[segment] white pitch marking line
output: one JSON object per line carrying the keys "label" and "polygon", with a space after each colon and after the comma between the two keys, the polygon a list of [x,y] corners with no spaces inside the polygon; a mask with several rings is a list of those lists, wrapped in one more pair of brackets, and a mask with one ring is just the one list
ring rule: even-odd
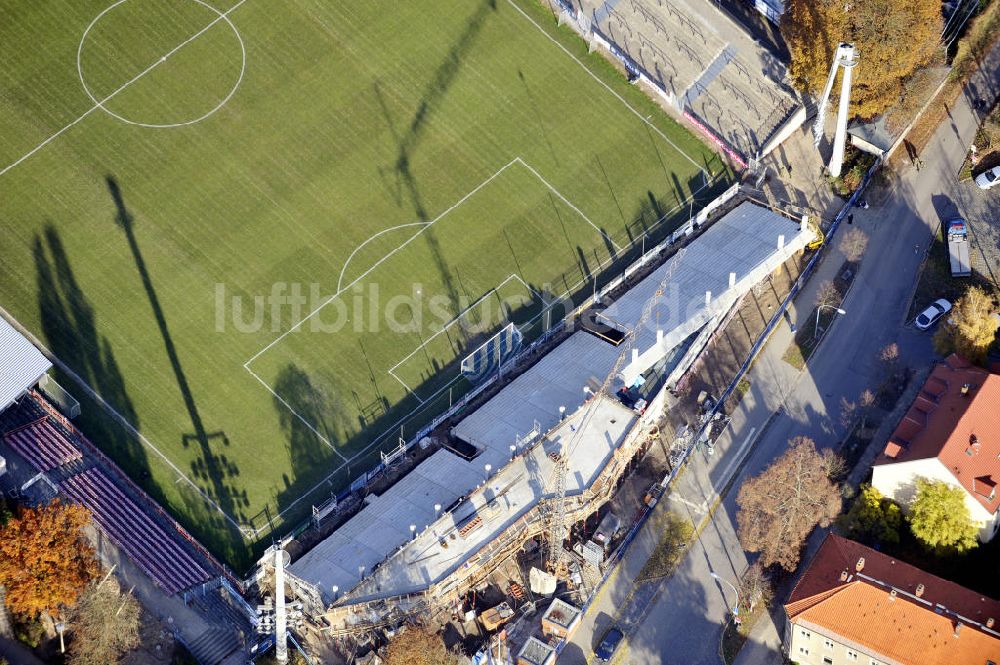
{"label": "white pitch marking line", "polygon": [[415,391],[398,376],[395,373],[392,368],[387,372],[394,378],[413,396],[423,405],[425,402]]}
{"label": "white pitch marking line", "polygon": [[[217,23],[225,18],[243,4],[247,0],[240,0],[234,6],[222,13],[204,28],[180,44],[128,81],[115,90],[77,118],[43,141],[14,162],[0,170],[0,177],[32,156],[44,147],[97,110],[102,109],[104,104],[164,62],[169,57],[205,32]],[[107,9],[113,8],[127,0],[120,0]]]}
{"label": "white pitch marking line", "polygon": [[251,357],[243,366],[246,367],[262,354],[300,327],[305,322],[348,289],[355,285],[396,253],[404,248],[422,234],[434,224],[456,208],[496,178],[520,159],[515,158],[502,167],[496,172],[431,221],[424,223],[424,226],[404,242],[381,258],[367,270],[356,278],[349,284],[340,289],[303,318]]}
{"label": "white pitch marking line", "polygon": [[346,457],[338,451],[332,443],[311,424],[294,409],[276,392],[254,372],[250,369],[246,368],[258,381],[301,422],[331,449],[337,455],[346,462],[348,461]]}
{"label": "white pitch marking line", "polygon": [[511,280],[517,278],[515,274],[511,274],[496,286],[491,289],[461,312],[459,313],[440,330],[435,333],[418,346],[405,357],[394,365],[389,371],[392,372],[407,361],[437,337],[448,330],[464,316],[490,297]]}
{"label": "white pitch marking line", "polygon": [[609,235],[595,224],[577,207],[566,198],[531,166],[526,162],[518,158],[523,166],[533,174],[552,192],[586,221],[604,238],[616,248],[620,253],[623,248],[616,243]]}
{"label": "white pitch marking line", "polygon": [[553,37],[541,26],[511,0],[507,0],[509,4],[531,23],[562,51],[582,68],[597,82],[621,102],[636,116],[668,143],[672,147],[689,161],[704,174],[704,169],[694,160],[645,117],[634,108],[622,97],[603,81]]}
{"label": "white pitch marking line", "polygon": [[387,233],[404,228],[416,226],[425,226],[433,222],[415,222],[394,226],[375,233],[360,244],[354,249],[345,262],[338,279],[337,292],[342,292],[342,281],[347,268],[350,262],[358,251],[360,251],[366,244]]}

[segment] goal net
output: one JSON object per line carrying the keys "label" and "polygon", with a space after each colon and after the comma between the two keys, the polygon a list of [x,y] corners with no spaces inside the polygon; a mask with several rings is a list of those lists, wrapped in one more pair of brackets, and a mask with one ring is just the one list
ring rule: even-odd
{"label": "goal net", "polygon": [[474,383],[481,381],[495,372],[520,349],[523,341],[523,335],[514,323],[508,323],[504,328],[464,358],[461,363],[461,371],[464,376]]}

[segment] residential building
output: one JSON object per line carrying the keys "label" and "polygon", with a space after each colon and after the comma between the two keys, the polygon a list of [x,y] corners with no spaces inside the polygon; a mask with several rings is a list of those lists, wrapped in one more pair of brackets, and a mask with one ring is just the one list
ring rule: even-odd
{"label": "residential building", "polygon": [[962,489],[970,515],[980,529],[979,538],[984,542],[992,539],[1000,525],[998,518],[1000,500],[996,488],[1000,475],[1000,376],[970,364],[955,354],[933,369],[921,390],[891,436],[883,452],[874,462],[872,485],[884,495],[901,504],[905,510],[914,497],[916,478],[941,481]]}
{"label": "residential building", "polygon": [[800,665],[994,665],[1000,662],[1000,635],[995,622],[1000,616],[1000,602],[940,578],[853,541],[830,533],[805,570],[784,607],[787,619],[784,644],[790,659]]}

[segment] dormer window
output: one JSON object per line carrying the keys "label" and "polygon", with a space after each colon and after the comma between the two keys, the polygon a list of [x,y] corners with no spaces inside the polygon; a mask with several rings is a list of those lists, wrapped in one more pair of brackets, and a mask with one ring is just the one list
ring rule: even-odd
{"label": "dormer window", "polygon": [[975,478],[973,482],[973,489],[976,494],[989,500],[990,501],[994,500],[996,493],[996,483],[992,478],[992,477],[988,475]]}

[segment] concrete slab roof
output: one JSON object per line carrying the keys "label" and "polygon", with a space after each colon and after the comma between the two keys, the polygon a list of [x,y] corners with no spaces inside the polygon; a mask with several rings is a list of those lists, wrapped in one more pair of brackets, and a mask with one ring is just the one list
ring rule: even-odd
{"label": "concrete slab roof", "polygon": [[[365,508],[289,567],[291,573],[317,586],[328,599],[334,586],[358,600],[413,593],[441,580],[547,496],[554,465],[549,452],[568,449],[567,494],[580,493],[593,482],[634,424],[637,415],[610,396],[591,397],[584,386],[596,391],[615,364],[621,349],[583,331],[574,333],[452,429],[454,435],[476,446],[480,453],[470,462],[444,449],[437,451],[379,497],[369,499]],[[638,358],[626,368],[639,374],[662,358],[805,244],[807,234],[796,221],[751,203],[743,203],[711,226],[674,259],[669,298],[662,303],[672,318],[658,318],[665,335],[658,341],[656,329],[645,327],[637,335]],[[604,311],[628,330],[633,330],[668,267],[661,267]],[[706,309],[703,294],[707,288],[718,294]],[[510,446],[522,442],[512,462]],[[473,519],[480,520],[472,529],[461,529]],[[737,273],[732,288],[729,284],[729,272]],[[779,249],[779,235],[784,235],[784,246]],[[435,503],[443,508],[438,516]]]}
{"label": "concrete slab roof", "polygon": [[583,387],[596,390],[613,367],[620,350],[608,343],[586,332],[577,332],[551,351],[529,370],[518,377],[507,387],[453,428],[453,435],[477,446],[493,449],[507,457],[511,455],[510,446],[531,432],[537,422],[539,434],[543,434],[560,422],[560,407],[565,407],[565,414],[575,413],[588,396]]}
{"label": "concrete slab roof", "polygon": [[[714,317],[726,312],[738,299],[790,257],[802,249],[813,235],[801,222],[746,200],[714,223],[683,251],[670,259],[600,313],[600,318],[625,332],[633,331],[649,301],[656,299],[651,314],[637,333],[632,359],[622,370],[621,379],[629,385],[672,349]],[[657,295],[660,284],[669,273],[664,291]]]}
{"label": "concrete slab roof", "polygon": [[[291,565],[290,572],[314,584],[328,597],[334,585],[344,592],[357,586],[363,573],[368,578],[353,593],[358,599],[384,597],[419,591],[445,577],[548,495],[555,463],[547,454],[554,450],[569,450],[569,466],[566,483],[567,495],[578,494],[591,484],[625,437],[638,416],[615,399],[602,396],[594,399],[562,422],[528,452],[510,461],[509,453],[495,464],[491,477],[485,483],[485,453],[468,462],[445,450],[438,450],[411,473],[372,502],[333,534]],[[435,520],[434,503],[446,508],[459,497],[468,494],[467,498],[449,512],[444,512]],[[481,524],[463,534],[459,529],[477,517]],[[411,536],[410,524],[417,526],[415,537]],[[441,484],[441,478],[448,478],[448,485]]]}
{"label": "concrete slab roof", "polygon": [[5,320],[0,317],[0,411],[4,410],[26,391],[35,385],[50,368],[51,364],[34,345]]}

